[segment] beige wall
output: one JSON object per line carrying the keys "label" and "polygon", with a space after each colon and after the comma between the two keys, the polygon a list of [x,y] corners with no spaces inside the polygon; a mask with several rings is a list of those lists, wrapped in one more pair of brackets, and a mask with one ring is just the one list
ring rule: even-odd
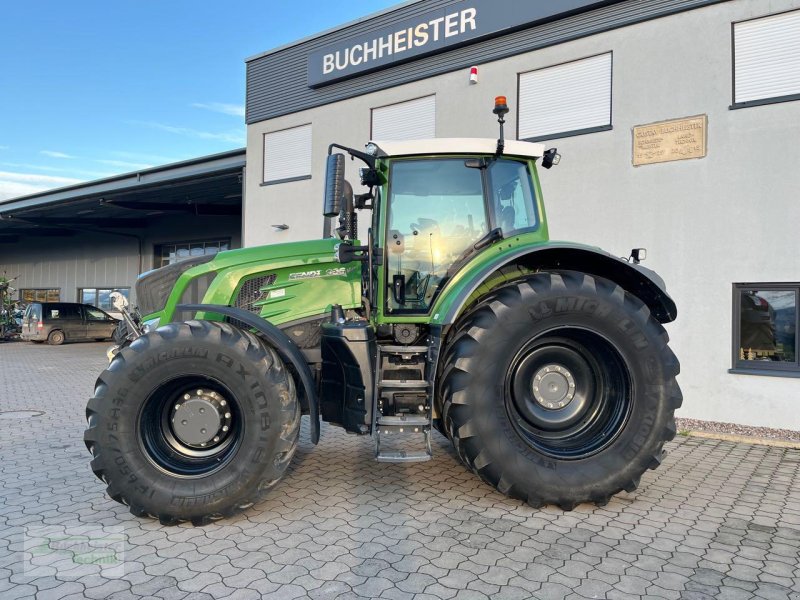
{"label": "beige wall", "polygon": [[[320,236],[324,165],[327,145],[333,141],[359,148],[369,139],[370,108],[436,93],[436,132],[439,137],[497,136],[497,127],[491,112],[494,95],[507,94],[511,107],[507,131],[516,132],[517,73],[613,50],[613,130],[551,141],[564,156],[560,166],[541,174],[552,238],[593,243],[621,256],[637,245],[649,248],[648,266],[663,275],[680,310],[677,322],[667,326],[682,364],[680,382],[686,398],[680,416],[800,430],[800,379],[730,374],[733,282],[800,282],[800,244],[797,231],[800,220],[800,101],[731,111],[731,22],[800,7],[800,0],[735,0],[643,23],[480,66],[480,83],[472,87],[464,70],[249,126],[245,242],[246,246]],[[631,128],[636,125],[700,114],[708,115],[708,157],[701,159],[633,168],[631,156]],[[260,188],[262,133],[308,122],[313,124],[314,153],[312,180]],[[266,224],[287,223],[290,230],[277,234]]]}

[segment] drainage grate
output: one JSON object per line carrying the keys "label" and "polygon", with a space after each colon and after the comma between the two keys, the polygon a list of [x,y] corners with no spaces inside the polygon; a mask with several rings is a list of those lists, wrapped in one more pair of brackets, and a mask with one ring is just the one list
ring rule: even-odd
{"label": "drainage grate", "polygon": [[18,411],[0,411],[0,420],[24,419],[41,416],[41,415],[46,414],[42,411],[28,410],[20,410]]}

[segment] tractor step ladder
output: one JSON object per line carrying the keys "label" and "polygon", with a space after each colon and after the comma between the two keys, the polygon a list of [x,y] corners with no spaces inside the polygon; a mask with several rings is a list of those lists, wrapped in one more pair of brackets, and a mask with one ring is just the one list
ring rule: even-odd
{"label": "tractor step ladder", "polygon": [[[429,461],[432,457],[431,437],[432,429],[432,395],[429,383],[425,378],[428,350],[428,346],[378,346],[377,359],[377,378],[376,383],[373,430],[376,444],[376,458],[378,462],[399,463]],[[403,413],[385,417],[381,410],[381,399],[384,392],[410,393],[419,392],[421,404],[424,410],[416,414],[407,414]],[[422,449],[388,449],[380,447],[382,436],[406,441],[414,437],[425,445]],[[393,355],[402,359],[423,358],[422,369],[416,371],[416,377],[413,369],[403,369],[402,365],[398,368],[385,369],[388,357]]]}

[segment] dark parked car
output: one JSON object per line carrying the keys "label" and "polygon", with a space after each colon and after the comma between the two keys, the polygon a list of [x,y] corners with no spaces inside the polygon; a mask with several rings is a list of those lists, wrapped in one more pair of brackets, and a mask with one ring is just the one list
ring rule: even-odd
{"label": "dark parked car", "polygon": [[100,309],[86,304],[58,302],[36,302],[28,305],[22,320],[21,339],[36,342],[48,341],[51,345],[59,345],[67,341],[103,340],[112,338],[119,321]]}

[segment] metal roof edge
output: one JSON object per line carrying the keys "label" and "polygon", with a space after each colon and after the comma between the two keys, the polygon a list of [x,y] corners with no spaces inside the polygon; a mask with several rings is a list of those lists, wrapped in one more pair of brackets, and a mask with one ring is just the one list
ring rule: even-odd
{"label": "metal roof edge", "polygon": [[[0,201],[0,213],[41,204],[46,204],[114,190],[147,185],[172,179],[183,179],[191,174],[186,172],[188,167],[209,163],[210,168],[204,172],[236,168],[246,164],[246,148],[242,148],[154,167],[72,185]],[[168,171],[180,171],[184,171],[170,176]],[[162,173],[162,177],[152,177]],[[221,163],[223,164],[211,165],[211,163]]]}
{"label": "metal roof edge", "polygon": [[335,26],[317,33],[312,34],[295,41],[290,42],[246,58],[243,62],[248,63],[269,55],[300,45],[307,42],[373,19],[378,17],[395,11],[410,5],[417,4],[425,0],[406,0],[395,5],[350,21],[341,25]]}

